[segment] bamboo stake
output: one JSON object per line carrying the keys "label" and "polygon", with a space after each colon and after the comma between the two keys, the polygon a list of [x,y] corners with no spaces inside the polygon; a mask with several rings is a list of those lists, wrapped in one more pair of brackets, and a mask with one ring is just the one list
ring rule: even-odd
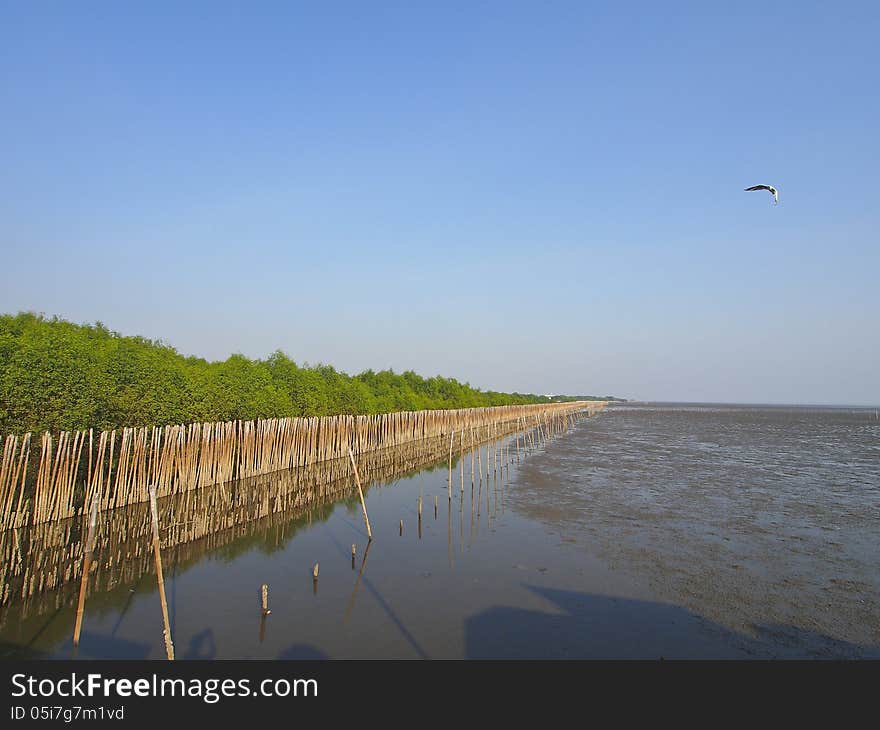
{"label": "bamboo stake", "polygon": [[[368,536],[368,541],[371,541],[372,537],[372,532],[367,512],[363,493],[358,472],[357,466],[355,462],[351,448],[349,448],[349,455],[354,472],[359,494]],[[402,520],[401,522],[401,535],[402,533]]]}
{"label": "bamboo stake", "polygon": [[174,649],[171,634],[162,568],[158,524],[158,516],[155,485],[150,485],[149,491],[153,539],[153,546],[162,614],[163,618],[166,653],[168,660],[174,660]]}
{"label": "bamboo stake", "polygon": [[93,496],[91,504],[88,533],[85,549],[81,581],[77,607],[73,641],[74,649],[79,644],[86,593],[87,581],[91,566],[93,554],[98,507],[98,499]]}
{"label": "bamboo stake", "polygon": [[25,436],[24,442],[22,448],[25,454],[25,458],[24,467],[20,484],[19,497],[16,506],[16,515],[13,526],[16,527],[24,522],[24,515],[22,509],[22,500],[24,495],[28,468],[29,464],[31,434],[29,431]]}

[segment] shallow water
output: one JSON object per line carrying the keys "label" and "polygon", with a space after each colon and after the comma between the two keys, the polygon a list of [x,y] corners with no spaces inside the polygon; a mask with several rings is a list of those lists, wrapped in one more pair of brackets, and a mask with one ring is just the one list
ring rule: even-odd
{"label": "shallow water", "polygon": [[[368,487],[366,503],[375,537],[368,550],[360,506],[349,485],[288,509],[262,510],[244,526],[223,530],[162,551],[172,631],[177,658],[262,658],[745,657],[880,657],[880,579],[876,564],[880,502],[880,423],[869,410],[625,405],[609,409],[517,459],[510,441],[511,467],[486,478],[485,444],[481,476],[471,489],[470,454],[454,466],[452,502],[447,499],[447,463],[434,455],[426,469]],[[148,540],[134,539],[147,550],[139,558],[128,544],[97,552],[102,571],[88,596],[78,657],[163,658],[162,621]],[[70,657],[78,579],[25,600],[12,596],[0,612],[0,653],[9,656]],[[214,515],[230,496],[187,507]],[[259,589],[268,584],[270,616],[261,619]],[[122,518],[113,515],[104,530],[118,530]],[[424,498],[420,532],[416,513],[419,494]],[[321,565],[317,582],[311,577],[314,563]],[[352,566],[351,543],[357,543],[357,558]]]}

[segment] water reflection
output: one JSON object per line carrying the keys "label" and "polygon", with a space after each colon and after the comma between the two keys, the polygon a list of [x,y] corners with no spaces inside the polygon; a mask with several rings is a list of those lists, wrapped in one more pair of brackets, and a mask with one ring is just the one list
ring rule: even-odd
{"label": "water reflection", "polygon": [[[83,581],[85,539],[82,521],[75,519],[0,532],[0,578],[3,588],[0,597],[0,630],[9,620],[22,621],[31,616],[55,612],[75,601],[81,584],[89,601],[94,594],[117,595],[123,608],[145,575],[155,575],[149,503],[142,503],[98,515],[89,570]],[[359,504],[348,459],[339,459],[303,468],[169,496],[158,501],[158,518],[163,562],[183,569],[201,560],[206,554],[222,549],[241,552],[269,536],[268,550],[281,548],[302,526],[326,519],[336,502]],[[417,472],[429,465],[436,465],[444,458],[444,438],[437,439],[361,456],[360,465],[365,489]]]}

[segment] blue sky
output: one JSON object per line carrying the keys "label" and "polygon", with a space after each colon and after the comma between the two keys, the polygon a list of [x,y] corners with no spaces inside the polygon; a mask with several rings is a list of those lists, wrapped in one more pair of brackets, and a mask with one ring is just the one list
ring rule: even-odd
{"label": "blue sky", "polygon": [[[478,386],[536,392],[607,393],[649,400],[880,403],[880,187],[878,7],[875,3],[293,3],[0,3],[0,311],[35,310],[165,340],[182,352],[220,359],[235,351],[259,358],[280,347],[298,361],[327,362],[349,372],[387,367],[454,376]],[[762,181],[780,188],[780,206],[742,188]]]}

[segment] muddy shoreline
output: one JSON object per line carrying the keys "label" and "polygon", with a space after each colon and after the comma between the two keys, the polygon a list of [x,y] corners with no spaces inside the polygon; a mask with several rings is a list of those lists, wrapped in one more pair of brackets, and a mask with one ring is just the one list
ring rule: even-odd
{"label": "muddy shoreline", "polygon": [[750,656],[794,658],[880,658],[880,576],[874,559],[880,546],[875,527],[880,519],[880,430],[869,413],[854,410],[644,406],[613,407],[600,420],[581,425],[577,433],[527,463],[516,480],[512,505],[526,515],[541,522],[649,590],[657,600],[681,606],[735,633],[735,644]]}

